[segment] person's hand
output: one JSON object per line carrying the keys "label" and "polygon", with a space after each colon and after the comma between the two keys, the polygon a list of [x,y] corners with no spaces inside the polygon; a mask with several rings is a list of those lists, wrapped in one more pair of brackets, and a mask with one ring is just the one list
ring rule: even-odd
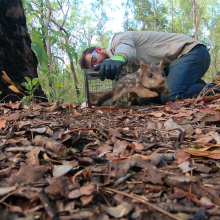
{"label": "person's hand", "polygon": [[100,64],[93,67],[93,70],[98,71],[99,69],[99,72],[100,80],[103,81],[106,79],[104,78],[114,80],[114,79],[117,81],[121,72],[122,67],[125,65],[126,59],[123,55],[117,54],[116,55],[111,58],[112,59],[107,59],[105,60]]}

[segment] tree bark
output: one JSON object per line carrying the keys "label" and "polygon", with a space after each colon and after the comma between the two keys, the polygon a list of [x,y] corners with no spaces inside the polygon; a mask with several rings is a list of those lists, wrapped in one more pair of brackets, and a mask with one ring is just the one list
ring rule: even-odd
{"label": "tree bark", "polygon": [[157,16],[157,12],[155,4],[155,0],[152,1],[152,2],[154,14],[155,24],[155,31],[158,31],[159,29],[159,21]]}
{"label": "tree bark", "polygon": [[[43,23],[42,27],[42,31],[43,41],[43,45],[46,52],[47,54],[47,50],[46,39],[45,41],[46,34],[44,30],[45,25]],[[43,9],[40,11],[42,12],[41,17],[42,20],[44,20],[44,16],[42,14],[44,13]],[[40,6],[42,7],[40,8],[43,8],[43,0],[41,0]]]}
{"label": "tree bark", "polygon": [[[0,96],[0,101],[6,96],[7,96],[4,101],[15,101],[19,100],[18,96],[22,99],[23,95],[19,93],[15,93],[7,87],[11,84],[9,84],[1,77],[4,70],[8,76],[11,80],[21,92],[25,93],[25,88],[20,84],[26,81],[24,77],[28,77],[31,79],[38,78],[37,69],[38,62],[37,58],[35,54],[31,48],[31,40],[28,31],[26,23],[26,19],[24,13],[21,0],[0,0],[0,6],[1,10],[0,17],[0,91],[2,92]],[[37,96],[46,97],[40,85],[39,85],[36,90],[34,95]],[[13,94],[17,96],[8,96],[7,95]],[[40,100],[46,100],[45,98]]]}
{"label": "tree bark", "polygon": [[173,13],[173,0],[171,0],[171,8],[172,22],[172,34],[174,30],[174,21],[173,16],[174,18]]}
{"label": "tree bark", "polygon": [[193,19],[194,33],[194,37],[197,41],[198,39],[198,28],[197,15],[197,11],[196,4],[195,0],[192,0],[193,4]]}
{"label": "tree bark", "polygon": [[49,0],[46,0],[46,3],[48,7],[47,10],[45,23],[46,31],[47,41],[46,39],[47,54],[50,58],[49,67],[50,72],[52,68],[52,58],[51,45],[51,41],[49,31],[49,26],[51,14],[51,5]]}

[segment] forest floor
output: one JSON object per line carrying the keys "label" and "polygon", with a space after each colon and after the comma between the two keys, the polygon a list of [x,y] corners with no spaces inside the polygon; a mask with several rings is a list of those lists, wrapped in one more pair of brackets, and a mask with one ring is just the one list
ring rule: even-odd
{"label": "forest floor", "polygon": [[214,95],[210,97],[202,97],[174,102],[168,102],[166,106],[153,105],[138,107],[133,106],[130,110],[105,107],[97,108],[83,108],[79,105],[60,105],[56,103],[50,106],[43,103],[33,105],[33,110],[29,110],[28,106],[20,103],[0,104],[0,219],[17,219],[21,220],[48,219],[82,219],[95,220],[132,219],[142,220],[149,219],[162,220],[175,219],[181,220],[196,219],[220,219],[220,99],[220,95]]}

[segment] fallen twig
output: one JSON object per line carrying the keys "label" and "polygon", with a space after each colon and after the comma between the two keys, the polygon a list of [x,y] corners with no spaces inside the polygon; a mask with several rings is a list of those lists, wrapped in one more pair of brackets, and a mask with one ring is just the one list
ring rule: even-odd
{"label": "fallen twig", "polygon": [[80,128],[76,129],[72,129],[74,130],[64,132],[63,134],[69,134],[77,131],[84,130],[97,130],[97,128]]}
{"label": "fallen twig", "polygon": [[113,192],[117,193],[122,194],[129,197],[137,200],[145,204],[149,207],[155,209],[160,212],[172,218],[177,220],[181,220],[181,219],[174,215],[153,204],[148,202],[147,199],[144,198],[135,194],[131,194],[133,195],[124,192],[113,189],[106,187],[104,187],[100,188],[107,192]]}
{"label": "fallen twig", "polygon": [[54,210],[50,204],[49,200],[46,193],[45,193],[44,189],[39,193],[39,197],[48,215],[51,219],[55,217],[56,215],[55,211]]}
{"label": "fallen twig", "polygon": [[214,196],[210,193],[208,189],[206,190],[205,190],[198,185],[192,184],[192,186],[189,185],[192,183],[180,182],[177,180],[175,180],[168,177],[170,176],[165,176],[163,179],[164,183],[170,186],[176,187],[185,191],[188,192],[191,186],[191,191],[192,193],[203,197],[207,197],[211,199],[215,205],[220,205],[220,199]]}
{"label": "fallen twig", "polygon": [[[176,204],[160,203],[159,202],[158,207],[159,207],[166,210],[170,212],[180,212],[191,213],[195,213],[202,209],[199,207],[193,207],[183,206]],[[213,208],[215,209],[210,209],[204,210],[211,215],[215,215],[219,216],[220,214],[220,209],[218,208]]]}

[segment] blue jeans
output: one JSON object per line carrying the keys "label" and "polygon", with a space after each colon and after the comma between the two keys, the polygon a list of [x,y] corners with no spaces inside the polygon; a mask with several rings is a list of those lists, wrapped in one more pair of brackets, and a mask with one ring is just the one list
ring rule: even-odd
{"label": "blue jeans", "polygon": [[[164,69],[165,74],[167,77],[167,84],[171,92],[170,94],[161,94],[158,98],[150,99],[138,99],[139,104],[147,104],[147,102],[158,102],[160,98],[163,104],[169,101],[173,101],[177,98],[180,99],[191,98],[196,97],[203,89],[207,85],[203,84],[196,84],[196,82],[204,76],[210,65],[210,56],[208,51],[206,47],[202,45],[196,45],[190,52],[175,60],[168,66]],[[211,89],[214,85],[208,85]]]}

